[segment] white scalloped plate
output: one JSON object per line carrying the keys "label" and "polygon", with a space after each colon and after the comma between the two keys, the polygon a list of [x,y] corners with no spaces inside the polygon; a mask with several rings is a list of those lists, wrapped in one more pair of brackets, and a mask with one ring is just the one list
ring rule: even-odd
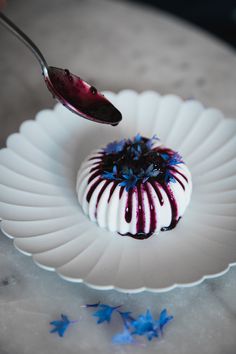
{"label": "white scalloped plate", "polygon": [[[7,141],[7,148],[0,149],[0,204],[1,228],[4,234],[14,239],[14,246],[26,255],[31,255],[36,264],[48,270],[54,270],[62,277],[73,282],[84,282],[93,288],[102,289],[116,289],[121,291],[138,292],[145,290],[156,291],[166,291],[178,286],[191,286],[200,282],[206,278],[224,274],[236,261],[236,121],[224,118],[221,112],[215,109],[205,109],[199,102],[192,100],[185,101],[174,95],[161,96],[157,93],[149,91],[138,94],[133,91],[125,90],[117,94],[106,92],[106,96],[120,109],[123,115],[123,122],[117,127],[102,126],[79,118],[58,104],[54,110],[44,110],[38,113],[35,120],[26,121],[21,125],[19,133],[11,135]],[[156,133],[166,145],[178,151],[184,158],[192,173],[193,181],[193,193],[191,203],[183,218],[175,229],[141,241],[126,237],[120,237],[116,234],[100,228],[86,217],[78,204],[75,190],[76,174],[80,163],[92,149],[119,138],[134,136],[137,132],[149,137]]]}

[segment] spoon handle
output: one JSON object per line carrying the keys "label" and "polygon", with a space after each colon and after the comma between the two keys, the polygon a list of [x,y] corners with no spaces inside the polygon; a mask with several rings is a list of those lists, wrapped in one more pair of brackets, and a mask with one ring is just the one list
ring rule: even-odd
{"label": "spoon handle", "polygon": [[47,62],[38,48],[26,34],[22,31],[9,19],[1,12],[0,13],[0,23],[7,29],[12,33],[26,45],[36,57],[43,71],[47,68]]}

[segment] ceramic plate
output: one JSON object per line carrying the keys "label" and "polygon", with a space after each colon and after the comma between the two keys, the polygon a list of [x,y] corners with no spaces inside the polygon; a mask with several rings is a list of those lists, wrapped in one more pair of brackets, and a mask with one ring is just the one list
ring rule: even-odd
{"label": "ceramic plate", "polygon": [[[79,118],[58,104],[54,110],[44,110],[38,113],[35,120],[25,121],[20,128],[20,132],[10,136],[7,141],[7,147],[0,151],[0,204],[1,228],[4,234],[14,239],[14,246],[26,255],[31,255],[36,264],[48,270],[54,270],[62,277],[73,282],[83,282],[97,289],[116,289],[121,291],[138,292],[145,290],[156,291],[166,291],[178,286],[189,286],[199,283],[204,279],[224,273],[236,260],[236,121],[224,118],[222,113],[215,109],[207,109],[199,102],[192,100],[183,101],[180,97],[171,95],[161,96],[157,92],[148,91],[141,94],[125,89],[118,94],[106,92],[106,96],[120,109],[123,115],[123,122],[116,128],[97,124]],[[163,232],[146,240],[138,240],[128,237],[121,237],[116,234],[100,228],[86,217],[78,204],[75,189],[77,171],[82,161],[90,151],[99,146],[120,138],[133,136],[138,132],[150,138],[155,132],[166,145],[176,150],[181,154],[191,170],[193,179],[193,193],[190,205],[182,219],[174,230]]]}

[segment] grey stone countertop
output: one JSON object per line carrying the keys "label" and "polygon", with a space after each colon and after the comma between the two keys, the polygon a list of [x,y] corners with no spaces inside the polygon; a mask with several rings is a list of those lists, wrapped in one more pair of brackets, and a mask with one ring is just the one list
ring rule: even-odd
{"label": "grey stone countertop", "polygon": [[[228,273],[219,278],[208,280],[197,286],[190,288],[178,288],[167,293],[156,294],[144,292],[136,295],[122,294],[115,291],[103,291],[93,290],[82,284],[75,284],[64,281],[55,274],[38,268],[29,257],[24,256],[14,249],[12,241],[0,234],[0,354],[25,354],[124,353],[143,353],[182,354],[236,354],[236,268],[231,268]],[[236,117],[236,56],[234,51],[219,41],[205,33],[175,18],[153,9],[136,5],[127,1],[103,0],[53,0],[49,1],[9,0],[5,12],[34,39],[51,65],[68,68],[99,88],[112,90],[116,92],[125,88],[131,88],[140,92],[146,89],[153,89],[163,93],[175,93],[184,97],[195,97],[208,106],[213,106],[222,110],[228,116]],[[10,34],[0,27],[0,74],[1,82],[0,105],[0,146],[4,145],[7,136],[17,130],[21,122],[34,117],[37,111],[54,105],[51,96],[45,88],[38,65],[30,53]],[[118,346],[111,344],[111,338],[117,324],[114,320],[110,325],[97,326],[90,312],[81,307],[84,304],[99,301],[115,305],[120,303],[137,314],[145,311],[147,307],[156,312],[165,307],[175,316],[161,340],[149,342],[146,347]],[[65,313],[72,318],[79,320],[78,324],[70,328],[63,339],[49,333],[49,322],[57,318],[60,313]]]}

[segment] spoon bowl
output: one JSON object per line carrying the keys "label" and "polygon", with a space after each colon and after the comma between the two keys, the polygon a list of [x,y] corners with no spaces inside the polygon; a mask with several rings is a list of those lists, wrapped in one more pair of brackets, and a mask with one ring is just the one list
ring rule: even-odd
{"label": "spoon bowl", "polygon": [[62,69],[50,66],[44,68],[43,74],[48,88],[54,97],[70,110],[75,113],[87,119],[97,122],[106,124],[117,125],[122,119],[121,113],[93,86],[90,85],[79,77],[73,74],[67,69]]}

